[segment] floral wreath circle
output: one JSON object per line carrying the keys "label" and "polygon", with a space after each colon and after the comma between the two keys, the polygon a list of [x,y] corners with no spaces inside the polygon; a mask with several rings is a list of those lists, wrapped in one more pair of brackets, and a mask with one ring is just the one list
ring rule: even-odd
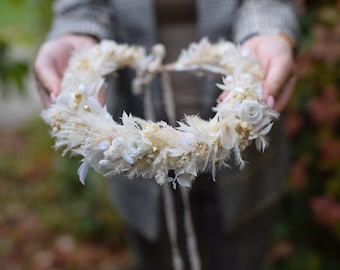
{"label": "floral wreath circle", "polygon": [[[183,50],[176,62],[165,65],[161,64],[165,54],[165,48],[161,45],[155,45],[148,56],[143,47],[125,45],[106,40],[93,47],[76,53],[71,59],[62,81],[61,90],[55,104],[42,112],[42,117],[51,127],[51,134],[55,139],[55,147],[64,149],[63,154],[70,153],[84,157],[78,171],[80,181],[84,183],[88,168],[92,167],[98,172],[107,177],[123,173],[131,177],[139,175],[148,178],[154,178],[159,185],[169,181],[184,186],[189,186],[198,174],[205,171],[211,171],[214,178],[217,166],[228,166],[227,162],[233,153],[237,164],[242,168],[245,164],[240,153],[255,140],[257,150],[262,151],[268,146],[267,136],[279,114],[263,101],[262,88],[263,75],[258,63],[244,50],[230,42],[222,41],[212,44],[206,38],[197,43],[192,43],[187,49]],[[105,83],[105,76],[125,67],[136,69],[136,77],[133,82],[134,92],[140,92],[142,86],[148,84],[156,74],[174,71],[211,72],[222,75],[222,82],[218,87],[229,92],[226,98],[214,108],[216,113],[212,119],[205,121],[197,116],[187,116],[175,128],[164,122],[154,122],[145,120],[123,113],[121,123],[114,121],[106,108],[98,100],[98,95]],[[169,178],[169,171],[173,171],[173,176]]]}

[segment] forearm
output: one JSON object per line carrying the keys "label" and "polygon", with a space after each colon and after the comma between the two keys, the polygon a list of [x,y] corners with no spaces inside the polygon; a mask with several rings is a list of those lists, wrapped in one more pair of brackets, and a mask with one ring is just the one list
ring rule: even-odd
{"label": "forearm", "polygon": [[245,0],[238,11],[233,29],[234,41],[238,43],[245,39],[247,37],[252,34],[260,34],[267,35],[285,33],[292,41],[296,43],[299,35],[299,21],[294,1],[284,0]]}
{"label": "forearm", "polygon": [[54,16],[51,28],[47,36],[48,39],[57,38],[69,34],[84,34],[93,36],[99,39],[108,38],[112,35],[110,33],[112,30],[112,24],[110,8],[107,0],[55,0],[53,7],[53,12]]}

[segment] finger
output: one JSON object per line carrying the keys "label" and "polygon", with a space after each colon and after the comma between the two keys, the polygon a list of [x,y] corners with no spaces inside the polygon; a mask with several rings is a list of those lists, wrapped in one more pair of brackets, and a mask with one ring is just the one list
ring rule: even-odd
{"label": "finger", "polygon": [[41,58],[37,60],[34,71],[36,80],[40,90],[50,93],[51,97],[56,97],[59,93],[60,90],[61,76],[58,71],[58,69],[54,61],[46,57],[41,57]]}
{"label": "finger", "polygon": [[269,95],[267,99],[267,103],[270,108],[274,108],[275,106],[275,100],[273,96]]}
{"label": "finger", "polygon": [[[57,78],[55,79],[55,83],[53,84],[52,85],[55,86],[54,88],[49,85],[51,85],[51,83],[48,78],[42,77],[45,79],[41,79],[40,75],[38,74],[39,75],[35,75],[36,79],[36,83],[38,91],[42,100],[43,104],[47,107],[54,103],[55,103],[57,94],[54,94],[59,92],[59,88],[56,87],[56,86],[61,83],[59,83]],[[52,78],[51,81],[53,80]]]}
{"label": "finger", "polygon": [[99,90],[98,97],[99,102],[103,107],[105,104],[105,99],[106,85],[105,85]]}
{"label": "finger", "polygon": [[52,97],[50,92],[47,90],[42,88],[41,86],[37,85],[38,92],[44,106],[46,108],[50,106],[55,102],[55,98]]}
{"label": "finger", "polygon": [[284,110],[284,109],[287,105],[294,90],[296,84],[297,78],[297,76],[293,75],[288,81],[282,90],[280,94],[276,100],[274,108],[279,112]]}
{"label": "finger", "polygon": [[266,101],[270,95],[274,97],[274,100],[279,94],[280,89],[284,86],[286,82],[292,75],[292,68],[291,61],[288,59],[274,59],[276,60],[271,60],[268,66],[264,81],[264,97]]}
{"label": "finger", "polygon": [[217,101],[218,105],[220,103],[229,95],[230,91],[229,90],[225,90],[218,96]]}

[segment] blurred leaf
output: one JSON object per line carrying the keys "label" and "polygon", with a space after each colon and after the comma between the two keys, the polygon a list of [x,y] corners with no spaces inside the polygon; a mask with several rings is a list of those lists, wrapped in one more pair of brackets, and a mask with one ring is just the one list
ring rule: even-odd
{"label": "blurred leaf", "polygon": [[2,96],[7,97],[11,89],[16,89],[20,94],[24,94],[25,90],[24,83],[29,70],[28,66],[28,62],[13,60],[8,56],[9,47],[8,43],[0,40],[0,91]]}
{"label": "blurred leaf", "polygon": [[337,166],[335,170],[333,175],[329,178],[326,184],[326,188],[325,189],[327,194],[335,198],[336,198],[340,199],[340,166]]}
{"label": "blurred leaf", "polygon": [[318,20],[322,23],[326,25],[330,26],[334,25],[338,23],[340,19],[340,11],[332,5],[326,5],[318,9],[317,14]]}
{"label": "blurred leaf", "polygon": [[10,54],[19,48],[24,48],[31,51],[36,50],[36,48],[43,39],[44,36],[48,30],[52,16],[51,6],[53,1],[51,0],[2,0],[0,3],[1,16],[0,17],[0,95],[3,97],[8,97],[10,91],[16,90],[20,94],[25,94],[25,81],[32,59],[32,53],[30,52],[25,59],[14,57]]}
{"label": "blurred leaf", "polygon": [[340,107],[339,90],[334,85],[329,87],[325,87],[322,92],[320,96],[316,96],[310,101],[308,105],[308,109],[310,113],[313,120],[318,124],[325,124],[331,127],[335,128],[339,122],[340,118]]}
{"label": "blurred leaf", "polygon": [[7,41],[12,44],[19,44],[29,46],[36,46],[38,42],[42,41],[44,35],[47,31],[49,27],[52,16],[51,5],[54,0],[2,0],[0,3],[1,16],[0,17],[0,38]]}

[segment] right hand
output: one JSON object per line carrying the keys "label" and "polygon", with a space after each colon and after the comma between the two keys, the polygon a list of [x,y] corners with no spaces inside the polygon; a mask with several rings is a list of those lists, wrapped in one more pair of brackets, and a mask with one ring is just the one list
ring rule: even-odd
{"label": "right hand", "polygon": [[98,42],[93,37],[84,35],[66,35],[62,37],[45,42],[40,48],[37,55],[34,66],[34,73],[38,90],[45,108],[49,106],[55,102],[56,98],[60,92],[61,80],[70,58],[75,51],[93,46]]}

